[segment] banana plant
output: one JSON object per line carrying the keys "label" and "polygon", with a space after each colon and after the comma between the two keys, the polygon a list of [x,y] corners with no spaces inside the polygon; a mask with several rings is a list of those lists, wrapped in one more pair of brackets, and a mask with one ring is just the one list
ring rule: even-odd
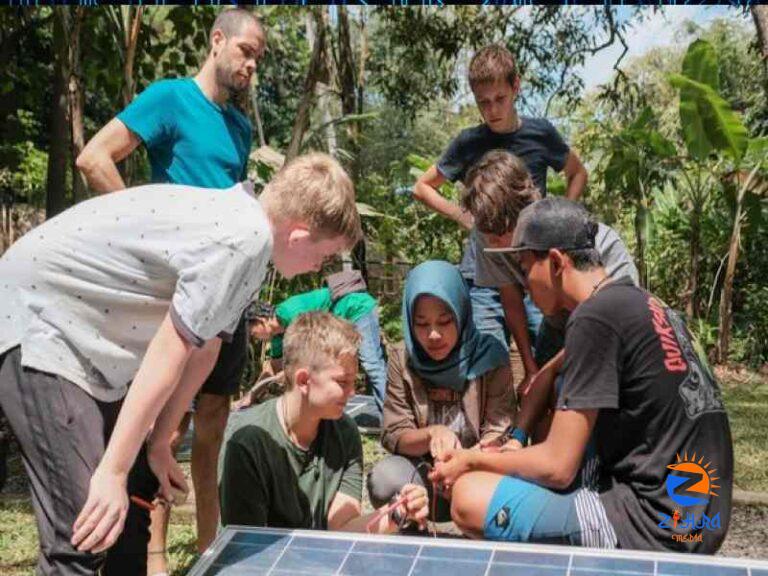
{"label": "banana plant", "polygon": [[676,151],[674,144],[668,140],[656,129],[657,121],[650,107],[646,106],[632,123],[611,138],[611,154],[604,174],[605,185],[621,191],[623,196],[633,204],[635,209],[634,227],[635,233],[635,262],[639,272],[641,285],[648,288],[649,282],[645,253],[651,226],[651,207],[655,190],[661,189],[670,178],[671,170],[675,163]]}
{"label": "banana plant", "polygon": [[[729,244],[728,258],[719,307],[719,321],[720,331],[718,340],[717,353],[718,361],[723,362],[727,360],[729,348],[732,323],[732,299],[734,278],[740,250],[742,229],[748,220],[747,200],[766,193],[768,189],[768,137],[749,139],[746,152],[734,172],[734,181],[737,187],[731,236]],[[757,210],[758,216],[762,216],[761,210]]]}
{"label": "banana plant", "polygon": [[681,73],[668,75],[670,83],[680,90],[679,112],[683,142],[688,153],[681,174],[686,187],[691,210],[691,220],[689,244],[690,274],[686,311],[689,319],[698,315],[699,309],[698,305],[701,220],[705,205],[720,186],[720,181],[717,174],[729,159],[738,165],[746,150],[748,142],[747,131],[739,116],[720,95],[718,60],[717,55],[711,44],[702,40],[696,40],[690,44],[683,61]]}

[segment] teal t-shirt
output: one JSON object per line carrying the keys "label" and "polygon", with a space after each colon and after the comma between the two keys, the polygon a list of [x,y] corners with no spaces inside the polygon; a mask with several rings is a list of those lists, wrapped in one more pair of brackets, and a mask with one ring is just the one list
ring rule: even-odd
{"label": "teal t-shirt", "polygon": [[[313,311],[328,311],[338,317],[353,323],[370,313],[376,308],[376,299],[366,291],[355,292],[344,295],[335,302],[332,301],[331,290],[326,287],[295,295],[285,300],[275,308],[275,314],[282,327],[287,328],[299,315]],[[281,358],[283,354],[283,334],[271,338],[270,355],[273,358]]]}
{"label": "teal t-shirt", "polygon": [[140,137],[147,149],[152,169],[152,181],[158,183],[171,183],[210,188],[227,188],[246,179],[248,158],[252,139],[251,125],[247,117],[231,104],[221,106],[207,98],[192,78],[158,80],[141,93],[117,117],[133,132]]}

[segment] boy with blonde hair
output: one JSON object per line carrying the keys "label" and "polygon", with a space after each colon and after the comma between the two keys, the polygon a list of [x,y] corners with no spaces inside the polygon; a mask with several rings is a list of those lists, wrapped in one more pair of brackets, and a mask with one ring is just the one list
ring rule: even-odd
{"label": "boy with blonde hair", "polygon": [[519,157],[530,172],[533,183],[543,197],[547,194],[547,168],[563,172],[567,180],[566,197],[575,200],[580,197],[586,185],[587,173],[578,156],[565,142],[554,126],[547,119],[519,116],[516,103],[520,90],[520,79],[514,57],[506,47],[496,44],[484,47],[472,57],[468,80],[484,123],[463,130],[449,145],[436,165],[429,168],[419,179],[414,188],[414,196],[433,210],[457,222],[471,233],[460,267],[462,274],[469,283],[475,321],[480,330],[495,335],[506,343],[504,332],[505,322],[517,345],[528,381],[538,370],[531,346],[531,336],[537,332],[542,314],[515,285],[497,285],[482,278],[479,266],[486,240],[475,230],[472,214],[440,195],[438,189],[447,180],[454,182],[464,180],[470,168],[487,152],[497,149],[505,150]]}
{"label": "boy with blonde hair", "polygon": [[361,235],[352,182],[338,163],[327,155],[314,154],[296,159],[281,170],[258,198],[247,181],[226,191],[171,185],[154,185],[128,189],[82,202],[23,236],[0,260],[0,403],[21,446],[31,485],[41,544],[38,572],[48,574],[145,573],[148,511],[129,502],[129,495],[152,501],[159,481],[159,496],[172,502],[174,486],[186,489],[184,477],[171,452],[171,438],[189,404],[216,362],[222,339],[230,338],[246,306],[258,292],[270,260],[285,277],[320,269],[325,259],[353,245]]}
{"label": "boy with blonde hair", "polygon": [[405,501],[391,513],[362,515],[363,455],[361,439],[355,423],[344,411],[347,400],[354,394],[358,367],[357,354],[361,338],[353,325],[326,312],[309,312],[298,317],[287,329],[284,339],[284,361],[287,391],[281,396],[233,416],[221,461],[220,495],[222,524],[357,531],[384,533],[396,531],[405,519],[424,524],[428,513],[427,493],[424,487],[408,484],[400,492]]}

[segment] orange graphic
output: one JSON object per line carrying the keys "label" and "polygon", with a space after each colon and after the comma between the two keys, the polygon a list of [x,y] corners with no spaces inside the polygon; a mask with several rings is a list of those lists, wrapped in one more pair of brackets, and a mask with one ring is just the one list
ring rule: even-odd
{"label": "orange graphic", "polygon": [[682,460],[679,454],[676,455],[677,462],[666,467],[669,469],[682,472],[688,472],[700,475],[700,480],[691,486],[687,488],[687,492],[694,492],[705,495],[718,496],[714,490],[721,487],[713,482],[721,478],[712,475],[716,472],[715,468],[709,469],[711,462],[704,463],[704,456],[700,457],[697,462],[695,452],[689,460],[687,453],[684,453]]}

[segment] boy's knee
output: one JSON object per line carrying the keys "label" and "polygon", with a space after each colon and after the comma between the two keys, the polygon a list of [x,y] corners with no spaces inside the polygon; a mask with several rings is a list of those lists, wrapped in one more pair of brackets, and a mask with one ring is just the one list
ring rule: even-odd
{"label": "boy's knee", "polygon": [[367,483],[370,499],[373,506],[377,508],[389,502],[402,488],[407,482],[422,485],[423,483],[414,466],[408,459],[398,455],[394,455],[386,458],[376,464],[369,474]]}
{"label": "boy's knee", "polygon": [[477,535],[482,535],[484,527],[485,510],[480,510],[481,507],[477,492],[477,486],[472,477],[472,474],[465,474],[458,479],[451,490],[451,518],[460,530],[466,534]]}

